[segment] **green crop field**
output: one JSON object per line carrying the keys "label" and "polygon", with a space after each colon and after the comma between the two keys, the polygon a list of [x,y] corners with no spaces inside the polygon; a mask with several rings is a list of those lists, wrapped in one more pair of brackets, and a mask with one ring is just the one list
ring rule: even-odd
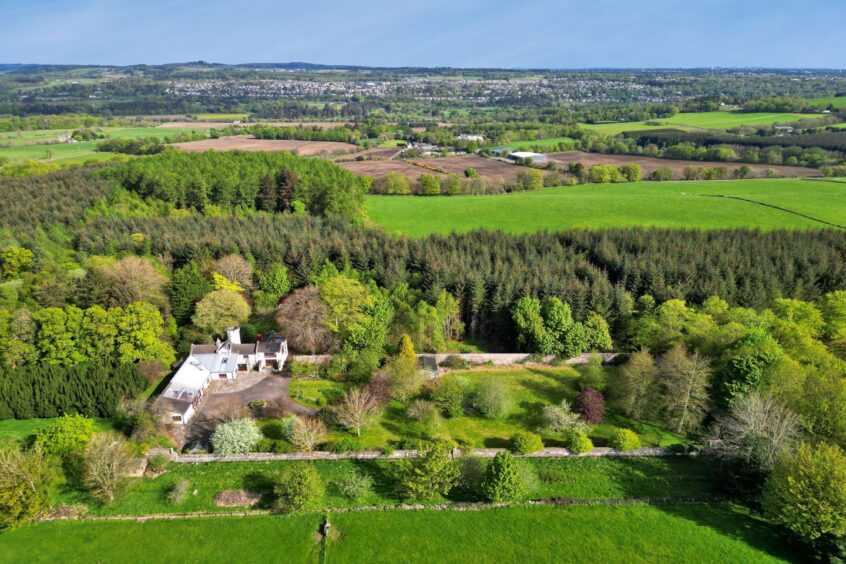
{"label": "green crop field", "polygon": [[728,129],[741,126],[758,126],[771,125],[779,123],[789,123],[801,120],[822,117],[818,114],[778,113],[749,113],[721,111],[717,112],[703,112],[681,113],[669,118],[649,120],[659,125],[648,125],[645,121],[635,122],[622,122],[591,124],[580,124],[581,127],[598,131],[607,135],[615,135],[623,132],[672,127],[683,129]]}
{"label": "green crop field", "polygon": [[525,561],[528,553],[534,562],[593,562],[600,554],[603,562],[783,562],[797,559],[775,529],[756,518],[743,508],[728,504],[694,504],[658,507],[641,505],[507,508],[478,511],[394,511],[329,514],[332,530],[325,548],[317,531],[323,517],[315,514],[138,522],[52,522],[29,525],[0,536],[0,561],[12,563],[65,562],[183,562],[187,559],[199,562],[459,562],[495,563]]}
{"label": "green crop field", "polygon": [[[369,196],[367,202],[369,215],[374,222],[391,233],[419,236],[435,233],[463,232],[484,228],[516,233],[577,228],[599,228],[629,226],[651,226],[706,229],[744,227],[768,230],[781,228],[802,229],[827,228],[825,224],[771,206],[777,206],[822,220],[842,224],[846,223],[846,186],[838,182],[796,179],[764,179],[728,181],[648,182],[608,185],[583,185],[491,196],[422,197],[418,196]],[[743,197],[758,203],[737,200],[713,195]]]}
{"label": "green crop field", "polygon": [[246,113],[202,113],[200,114],[195,114],[194,118],[199,121],[222,121],[229,122],[237,120],[245,120],[249,118],[250,114]]}
{"label": "green crop field", "polygon": [[815,99],[811,99],[807,100],[808,104],[815,107],[825,108],[831,105],[837,109],[846,108],[846,96],[839,96],[835,97],[821,98]]}

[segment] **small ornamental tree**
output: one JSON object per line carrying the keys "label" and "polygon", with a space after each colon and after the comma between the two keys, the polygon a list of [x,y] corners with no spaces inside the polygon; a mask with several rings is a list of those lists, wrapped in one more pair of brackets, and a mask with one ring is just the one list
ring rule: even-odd
{"label": "small ornamental tree", "polygon": [[243,323],[250,316],[250,306],[239,292],[229,289],[218,289],[208,294],[197,303],[192,321],[197,327],[211,334],[220,332],[226,327]]}
{"label": "small ornamental tree", "polygon": [[277,479],[273,491],[275,497],[274,506],[277,511],[284,513],[289,513],[316,508],[323,497],[325,492],[324,485],[318,472],[312,464],[297,463],[284,468]]}
{"label": "small ornamental tree", "polygon": [[641,448],[641,441],[637,434],[628,429],[616,429],[612,434],[609,442],[612,448],[623,451],[629,451]]}
{"label": "small ornamental tree", "polygon": [[508,390],[501,381],[494,379],[489,379],[482,383],[473,400],[473,404],[484,417],[492,419],[500,418],[506,415],[509,411],[511,407],[511,399]]}
{"label": "small ornamental tree", "polygon": [[254,451],[258,443],[262,438],[262,434],[254,420],[247,418],[240,418],[218,425],[214,433],[211,438],[211,442],[215,453],[225,456],[235,454],[246,454]]}
{"label": "small ornamental tree", "polygon": [[535,433],[524,431],[520,431],[511,438],[511,448],[513,452],[520,454],[530,454],[542,450],[544,446],[541,436]]}
{"label": "small ornamental tree", "polygon": [[51,485],[55,482],[54,469],[38,447],[24,452],[10,446],[1,446],[0,451],[0,530],[14,527],[36,518],[49,507]]}
{"label": "small ornamental tree", "polygon": [[361,436],[361,430],[371,425],[378,417],[379,412],[378,405],[375,399],[366,388],[355,388],[346,392],[343,396],[339,404],[332,409],[335,419],[339,424]]}
{"label": "small ornamental tree", "polygon": [[92,419],[78,414],[71,414],[62,416],[48,426],[42,429],[36,434],[35,445],[43,450],[44,454],[66,458],[80,454],[88,443],[95,431],[95,424]]}
{"label": "small ornamental tree", "polygon": [[491,463],[487,467],[481,485],[482,494],[487,499],[493,502],[512,501],[520,498],[525,492],[525,487],[520,469],[520,462],[507,451],[502,451],[497,454]]}
{"label": "small ornamental tree", "polygon": [[598,424],[603,422],[605,413],[605,403],[603,395],[592,387],[587,387],[577,396],[573,405],[574,409],[582,418],[587,424]]}
{"label": "small ornamental tree", "polygon": [[559,406],[552,405],[544,407],[542,414],[543,428],[549,432],[561,435],[566,435],[574,431],[584,431],[587,427],[578,413],[573,412],[569,403],[564,399]]}
{"label": "small ornamental tree", "polygon": [[402,459],[397,464],[397,482],[400,495],[406,498],[415,499],[430,499],[438,495],[446,496],[457,483],[460,475],[460,470],[452,459],[451,454],[452,443],[444,441],[438,441],[424,446],[421,450],[418,457]]}
{"label": "small ornamental tree", "polygon": [[775,520],[790,529],[806,541],[813,541],[825,535],[842,536],[846,533],[846,456],[838,446],[821,444],[815,447],[804,443],[799,445],[793,455],[785,453],[775,466],[765,488],[763,503],[766,512]]}
{"label": "small ornamental tree", "polygon": [[327,429],[324,423],[318,419],[309,417],[297,417],[293,422],[290,432],[290,441],[297,449],[305,451],[311,451],[324,441],[327,433]]}
{"label": "small ornamental tree", "polygon": [[87,445],[83,453],[83,486],[98,500],[103,503],[111,503],[127,483],[126,472],[129,466],[130,460],[125,441],[122,436],[112,433],[98,433],[93,436]]}
{"label": "small ornamental tree", "polygon": [[451,376],[445,376],[440,380],[432,391],[431,396],[436,405],[444,411],[449,417],[456,417],[463,414],[463,406],[465,391],[461,383],[455,378]]}
{"label": "small ornamental tree", "polygon": [[419,362],[416,356],[412,342],[409,336],[404,334],[401,339],[397,356],[389,361],[385,368],[385,377],[389,383],[392,396],[403,403],[420,392],[425,378],[419,367]]}

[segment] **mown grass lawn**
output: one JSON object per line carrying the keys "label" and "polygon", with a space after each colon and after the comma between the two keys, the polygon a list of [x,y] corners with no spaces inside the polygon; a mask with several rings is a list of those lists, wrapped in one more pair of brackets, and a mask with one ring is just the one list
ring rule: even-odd
{"label": "mown grass lawn", "polygon": [[829,228],[825,224],[791,213],[763,205],[718,196],[733,196],[781,207],[826,221],[843,224],[846,213],[846,191],[840,184],[823,180],[788,179],[762,179],[754,180],[668,182],[644,182],[608,185],[582,185],[490,196],[445,196],[424,198],[415,196],[369,196],[367,200],[368,213],[373,222],[391,233],[419,237],[434,233],[466,232],[477,229],[489,229],[515,233],[570,229],[646,226],[694,229],[746,228],[775,229],[816,229]]}
{"label": "mown grass lawn", "polygon": [[[619,506],[508,508],[470,512],[405,511],[363,512],[329,515],[332,529],[325,556],[325,562],[454,562],[495,563],[526,562],[782,562],[800,559],[798,554],[791,552],[778,531],[739,506],[728,504],[696,504],[663,507]],[[55,562],[263,562],[320,563],[322,549],[317,532],[323,516],[310,514],[285,517],[273,516],[138,522],[54,522],[31,525],[0,535],[0,561],[12,563]]]}
{"label": "mown grass lawn", "polygon": [[343,514],[330,517],[339,539],[329,543],[328,556],[334,562],[466,562],[483,563],[522,562],[778,562],[797,556],[788,552],[774,529],[750,516],[740,508],[728,505],[688,505],[664,508],[646,506],[614,507],[516,508],[463,513],[425,512]]}
{"label": "mown grass lawn", "polygon": [[[528,458],[523,461],[532,469],[529,489],[523,499],[573,498],[578,499],[635,499],[666,496],[693,496],[710,494],[715,492],[710,462],[687,457],[653,458],[616,458],[582,457],[549,459]],[[137,478],[111,505],[99,506],[70,485],[54,498],[54,503],[82,503],[88,505],[93,515],[131,515],[210,512],[236,512],[245,509],[240,507],[216,507],[214,497],[222,491],[243,489],[266,496],[259,507],[269,507],[273,484],[279,473],[294,462],[274,462],[171,464],[165,473],[154,478]],[[327,489],[319,507],[330,508],[397,504],[403,501],[396,494],[395,473],[396,460],[347,460],[309,462],[318,470]],[[335,485],[338,479],[354,471],[371,476],[374,482],[373,490],[361,499],[351,500],[341,496]],[[182,480],[188,481],[190,495],[180,504],[167,503],[167,495],[175,483]],[[477,500],[473,492],[455,490],[448,498],[455,501]],[[460,464],[485,464],[485,460],[473,459]],[[437,497],[430,503],[439,503],[449,500]]]}
{"label": "mown grass lawn", "polygon": [[7,563],[91,563],[95,562],[124,563],[145,562],[168,563],[201,562],[319,562],[319,547],[316,531],[321,519],[315,515],[289,517],[215,518],[174,521],[126,522],[55,522],[32,525],[13,531],[0,534],[0,561]]}

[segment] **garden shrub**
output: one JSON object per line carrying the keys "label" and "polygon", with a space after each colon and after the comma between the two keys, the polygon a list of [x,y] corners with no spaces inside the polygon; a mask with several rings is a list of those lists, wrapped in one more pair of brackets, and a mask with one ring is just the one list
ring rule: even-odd
{"label": "garden shrub", "polygon": [[603,395],[595,389],[591,387],[585,387],[576,398],[574,402],[573,408],[582,418],[587,424],[598,424],[603,422],[605,411],[605,403]]}
{"label": "garden shrub", "polygon": [[283,420],[273,418],[261,424],[261,433],[268,439],[277,440],[286,439],[286,426]]}
{"label": "garden shrub", "polygon": [[484,477],[488,462],[486,459],[475,457],[463,456],[456,461],[459,469],[459,477],[457,487],[465,494],[481,499],[481,484]]}
{"label": "garden shrub", "polygon": [[516,453],[521,454],[530,454],[542,450],[544,446],[541,436],[535,433],[524,431],[520,431],[511,438],[511,450]]}
{"label": "garden shrub", "polygon": [[149,458],[147,461],[147,465],[150,470],[156,473],[160,473],[166,469],[169,463],[169,459],[166,455],[162,454],[158,454]]}
{"label": "garden shrub", "polygon": [[248,406],[251,410],[255,412],[259,412],[265,408],[269,403],[265,400],[256,400],[249,402]]}
{"label": "garden shrub", "polygon": [[326,450],[335,453],[339,453],[354,452],[362,450],[363,448],[361,444],[356,438],[350,437],[344,437],[331,443]]}
{"label": "garden shrub", "polygon": [[432,420],[437,414],[435,405],[433,402],[425,400],[413,400],[405,410],[406,416],[411,420],[418,422],[423,422]]}
{"label": "garden shrub", "polygon": [[42,449],[45,454],[66,458],[82,453],[95,431],[95,424],[93,419],[77,414],[63,415],[46,427],[37,432],[34,444]]}
{"label": "garden shrub", "polygon": [[497,454],[487,467],[481,483],[481,490],[484,497],[493,502],[510,501],[519,499],[526,491],[520,467],[520,462],[506,450]]}
{"label": "garden shrub", "polygon": [[567,438],[566,445],[569,451],[577,455],[586,453],[593,450],[594,446],[591,440],[586,433],[579,431],[573,431]]}
{"label": "garden shrub", "polygon": [[291,513],[317,507],[324,495],[325,489],[319,474],[313,464],[297,463],[283,469],[277,479],[273,489],[274,497],[274,508],[278,511],[284,513]]}
{"label": "garden shrub", "polygon": [[460,381],[452,376],[444,376],[436,385],[431,394],[432,399],[438,407],[444,411],[449,417],[456,417],[463,414],[463,406],[465,390]]}
{"label": "garden shrub", "polygon": [[251,419],[245,418],[237,419],[218,425],[211,438],[214,453],[226,456],[234,454],[245,454],[255,451],[257,445],[262,438],[262,434],[255,422]]}
{"label": "garden shrub", "polygon": [[356,470],[352,470],[337,478],[333,483],[333,485],[340,495],[346,499],[355,500],[361,499],[365,497],[372,491],[373,479],[368,475]]}
{"label": "garden shrub", "polygon": [[171,505],[177,505],[183,502],[187,498],[190,488],[190,484],[187,480],[183,479],[173,484],[169,490],[166,497],[167,503]]}
{"label": "garden shrub", "polygon": [[616,429],[612,434],[609,443],[612,447],[618,450],[625,451],[635,450],[641,448],[641,442],[639,436],[629,429]]}
{"label": "garden shrub", "polygon": [[396,465],[396,482],[399,495],[405,498],[418,499],[431,499],[437,495],[445,496],[457,485],[460,471],[450,455],[453,443],[446,441],[438,441],[429,443],[418,443],[419,455],[414,458],[408,458],[398,461]]}
{"label": "garden shrub", "polygon": [[483,382],[474,397],[473,405],[484,417],[494,419],[500,418],[506,415],[510,409],[511,405],[511,400],[509,391],[501,381],[495,380],[488,380]]}

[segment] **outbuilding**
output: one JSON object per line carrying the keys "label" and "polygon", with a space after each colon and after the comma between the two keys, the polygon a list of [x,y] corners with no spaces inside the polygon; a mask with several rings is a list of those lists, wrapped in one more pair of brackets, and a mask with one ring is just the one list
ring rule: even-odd
{"label": "outbuilding", "polygon": [[546,155],[532,152],[519,151],[508,154],[508,158],[512,159],[516,161],[525,161],[529,159],[534,163],[548,163],[548,158]]}

